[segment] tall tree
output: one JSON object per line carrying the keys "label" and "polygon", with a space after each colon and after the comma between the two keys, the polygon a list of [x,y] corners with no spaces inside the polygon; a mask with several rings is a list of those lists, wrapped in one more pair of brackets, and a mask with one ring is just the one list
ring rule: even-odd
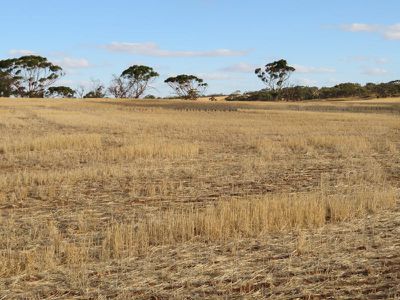
{"label": "tall tree", "polygon": [[274,98],[278,98],[282,89],[285,87],[291,74],[295,71],[294,67],[288,65],[287,61],[283,59],[265,65],[264,69],[258,67],[255,71],[255,73],[262,81],[267,87],[268,90],[271,91],[274,96]]}
{"label": "tall tree", "polygon": [[15,88],[15,80],[8,73],[0,71],[0,97],[9,97],[12,95],[13,95]]}
{"label": "tall tree", "polygon": [[9,75],[13,80],[13,92],[16,96],[27,97],[44,97],[45,90],[55,82],[60,77],[64,75],[62,68],[48,61],[45,57],[33,55],[25,56],[17,58],[9,59],[0,61],[0,71]]}
{"label": "tall tree", "polygon": [[175,92],[178,96],[185,99],[189,99],[194,100],[204,93],[208,85],[204,80],[197,77],[193,75],[188,75],[182,74],[175,77],[168,77],[165,81]]}
{"label": "tall tree", "polygon": [[85,87],[83,85],[79,85],[75,90],[75,94],[77,98],[84,98],[85,94],[86,94]]}
{"label": "tall tree", "polygon": [[120,76],[118,76],[114,75],[110,85],[108,88],[108,92],[115,98],[128,98],[128,91],[127,82]]}
{"label": "tall tree", "polygon": [[122,74],[118,77],[114,76],[114,78],[108,90],[114,97],[119,98],[139,98],[143,95],[150,85],[159,75],[153,68],[147,66],[141,65],[133,65],[122,72]]}

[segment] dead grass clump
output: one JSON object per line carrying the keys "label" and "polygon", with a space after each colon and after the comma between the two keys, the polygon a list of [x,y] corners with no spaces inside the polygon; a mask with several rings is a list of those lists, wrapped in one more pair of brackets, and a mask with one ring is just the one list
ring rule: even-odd
{"label": "dead grass clump", "polygon": [[271,138],[262,139],[250,142],[257,150],[257,151],[264,159],[269,160],[279,159],[288,155],[301,155],[316,156],[320,154],[328,154],[346,158],[371,156],[377,153],[393,155],[397,152],[396,144],[384,137],[375,137],[372,139],[366,136],[332,135],[315,135],[311,133],[303,136],[286,136],[282,138],[270,139]]}
{"label": "dead grass clump", "polygon": [[327,151],[332,153],[336,152],[341,155],[349,156],[356,155],[361,155],[370,154],[371,146],[368,138],[361,136],[337,136],[328,135],[324,136],[315,136],[309,137],[307,143],[314,148],[318,150]]}
{"label": "dead grass clump", "polygon": [[91,166],[71,169],[42,171],[42,170],[25,170],[18,172],[8,173],[4,175],[0,176],[0,188],[9,189],[12,191],[16,191],[21,188],[22,189],[32,187],[44,186],[48,188],[53,188],[62,184],[66,184],[71,185],[83,181],[91,181],[96,180],[101,182],[111,177],[122,177],[124,173],[124,169],[109,165],[99,165],[95,167]]}
{"label": "dead grass clump", "polygon": [[372,143],[372,146],[373,150],[380,154],[389,154],[394,155],[399,153],[399,151],[395,143],[387,138],[382,138],[378,139],[374,139]]}
{"label": "dead grass clump", "polygon": [[284,156],[284,148],[279,141],[277,141],[270,139],[260,139],[251,143],[256,149],[259,154],[266,160],[273,160],[281,158]]}
{"label": "dead grass clump", "polygon": [[[351,192],[347,191],[344,195],[324,195],[320,193],[307,193],[278,195],[221,200],[204,208],[194,206],[180,208],[160,209],[147,216],[135,217],[129,222],[112,222],[108,226],[98,225],[94,229],[98,232],[96,237],[86,235],[88,226],[82,225],[83,219],[79,218],[79,225],[76,229],[83,235],[77,240],[71,240],[67,231],[61,229],[59,224],[51,220],[40,223],[32,222],[30,226],[28,240],[21,240],[16,219],[9,219],[4,225],[8,230],[2,232],[8,237],[1,242],[0,261],[0,275],[5,276],[27,272],[41,272],[45,270],[54,269],[61,265],[75,266],[112,259],[119,259],[145,255],[154,247],[166,245],[174,245],[192,241],[209,243],[235,241],[245,238],[260,238],[270,233],[284,232],[318,228],[328,223],[344,221],[395,206],[396,196],[394,189],[372,190],[366,187],[359,188],[354,187]],[[28,245],[33,242],[32,246],[27,247],[21,245]]]}
{"label": "dead grass clump", "polygon": [[375,213],[380,210],[392,208],[396,205],[396,190],[390,187],[386,187],[382,189],[373,189],[365,187],[360,187],[356,188],[352,188],[352,191],[347,191],[343,196],[333,195],[327,197],[326,202],[326,219],[332,222],[348,221],[354,218],[365,216],[365,215]]}
{"label": "dead grass clump", "polygon": [[25,138],[19,142],[14,142],[7,146],[7,152],[10,151],[12,152],[41,151],[43,152],[51,150],[59,150],[72,149],[77,151],[82,150],[91,150],[95,149],[100,148],[102,144],[101,139],[101,135],[97,134],[74,134],[70,135],[58,134],[53,134],[42,137],[29,139]]}
{"label": "dead grass clump", "polygon": [[394,189],[388,188],[383,190],[375,191],[365,187],[359,188],[355,187],[352,192],[344,195],[331,195],[325,196],[320,193],[269,196],[244,199],[223,200],[203,209],[193,208],[178,210],[161,211],[152,217],[127,224],[113,224],[107,229],[102,246],[102,256],[118,258],[146,253],[149,247],[161,245],[181,243],[196,239],[209,242],[234,240],[243,238],[258,237],[273,232],[289,231],[308,228],[309,229],[321,227],[329,222],[345,221],[384,209],[394,207],[396,200],[396,194]]}
{"label": "dead grass clump", "polygon": [[139,143],[131,145],[126,145],[109,150],[104,156],[108,159],[113,161],[124,160],[130,160],[138,158],[163,158],[161,159],[168,158],[174,159],[179,158],[191,158],[197,156],[199,152],[199,145],[192,143],[174,143],[166,141],[158,140],[160,141],[142,141]]}
{"label": "dead grass clump", "polygon": [[309,153],[309,152],[312,148],[309,147],[307,141],[308,140],[303,137],[299,137],[295,136],[297,137],[285,137],[282,142],[283,147],[291,153],[293,154],[302,155]]}

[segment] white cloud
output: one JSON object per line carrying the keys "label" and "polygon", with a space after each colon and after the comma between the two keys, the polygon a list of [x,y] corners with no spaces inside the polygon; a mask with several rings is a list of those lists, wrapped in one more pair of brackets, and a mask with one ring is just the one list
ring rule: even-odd
{"label": "white cloud", "polygon": [[343,61],[350,62],[370,63],[381,65],[389,63],[391,61],[387,58],[383,57],[376,57],[364,56],[361,55],[357,56],[353,56],[349,57]]}
{"label": "white cloud", "polygon": [[91,65],[88,60],[87,60],[83,58],[78,58],[64,57],[58,60],[55,60],[55,63],[58,64],[62,67],[68,69],[75,69],[86,68],[91,67]]}
{"label": "white cloud", "polygon": [[384,33],[385,38],[391,40],[400,40],[400,23],[387,27],[387,28]]}
{"label": "white cloud", "polygon": [[345,58],[345,61],[352,62],[367,62],[371,61],[371,57],[359,55],[355,55],[357,56],[352,56],[347,58],[346,60]]}
{"label": "white cloud", "polygon": [[341,26],[342,29],[346,31],[355,32],[375,32],[379,30],[381,26],[373,24],[357,23],[353,23],[351,24],[345,24]]}
{"label": "white cloud", "polygon": [[35,52],[30,50],[20,49],[13,49],[9,51],[9,55],[16,56],[21,56],[34,55],[37,53]]}
{"label": "white cloud", "polygon": [[[66,69],[76,69],[87,68],[92,67],[92,66],[87,59],[81,58],[75,58],[67,56],[66,55],[65,53],[59,52],[54,52],[52,56],[53,56],[53,59],[49,59],[49,60],[62,67]],[[37,55],[37,53],[33,51],[29,50],[19,49],[20,50],[14,49],[13,49],[9,51],[9,55],[16,56]]]}
{"label": "white cloud", "polygon": [[367,68],[362,71],[362,74],[370,76],[383,76],[388,74],[388,71],[386,69],[380,68]]}
{"label": "white cloud", "polygon": [[225,72],[240,73],[253,73],[257,66],[246,63],[239,63],[221,69],[221,71]]}
{"label": "white cloud", "polygon": [[160,48],[157,44],[153,43],[139,43],[117,42],[113,42],[110,44],[105,45],[102,47],[111,52],[118,52],[134,54],[147,56],[168,57],[211,57],[234,56],[241,56],[245,55],[250,51],[239,51],[227,49],[219,49],[207,51],[183,51],[165,50]]}
{"label": "white cloud", "polygon": [[297,74],[298,73],[308,73],[306,74],[315,73],[335,73],[336,71],[336,70],[332,68],[320,67],[315,67],[299,65],[296,64],[292,66],[296,69]]}
{"label": "white cloud", "polygon": [[375,58],[374,60],[376,64],[385,64],[389,63],[389,59],[385,58]]}
{"label": "white cloud", "polygon": [[391,25],[379,25],[375,24],[357,23],[354,23],[350,24],[345,24],[340,26],[341,29],[345,31],[354,32],[360,32],[377,33],[383,36],[385,39],[390,40],[400,40],[400,23],[395,24]]}

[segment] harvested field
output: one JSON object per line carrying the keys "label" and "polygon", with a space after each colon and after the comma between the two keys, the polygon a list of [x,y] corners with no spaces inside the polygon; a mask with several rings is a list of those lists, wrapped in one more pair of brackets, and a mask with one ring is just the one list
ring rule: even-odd
{"label": "harvested field", "polygon": [[0,99],[0,299],[202,299],[206,298],[245,299],[275,298],[296,299],[398,299],[400,295],[400,201],[400,99],[294,103],[239,103],[198,101],[44,100]]}

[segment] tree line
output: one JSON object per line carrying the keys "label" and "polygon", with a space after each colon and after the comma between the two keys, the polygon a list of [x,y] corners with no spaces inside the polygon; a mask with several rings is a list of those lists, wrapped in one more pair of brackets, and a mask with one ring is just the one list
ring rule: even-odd
{"label": "tree line", "polygon": [[[66,86],[55,86],[56,81],[66,74],[61,67],[52,63],[45,57],[34,55],[29,55],[10,59],[0,60],[0,97],[55,98],[102,98],[110,96],[117,98],[156,98],[151,95],[146,95],[152,84],[159,75],[154,69],[148,66],[138,65],[130,66],[118,76],[114,75],[108,87],[98,81],[93,80],[91,88],[87,91],[82,85],[75,90]],[[355,83],[344,83],[329,87],[323,87],[295,86],[291,85],[289,80],[295,68],[289,65],[286,60],[282,59],[267,64],[262,68],[255,69],[255,75],[265,84],[265,88],[259,91],[240,93],[239,91],[229,95],[226,99],[232,101],[275,101],[282,100],[299,101],[304,100],[353,97],[365,98],[374,97],[393,97],[400,96],[400,80],[377,84],[369,83],[362,85]],[[180,98],[194,100],[203,95],[209,85],[204,80],[193,75],[182,74],[163,80],[172,89],[175,95]]]}
{"label": "tree line", "polygon": [[286,60],[282,59],[268,64],[263,68],[256,68],[255,73],[267,87],[259,91],[245,93],[241,94],[239,91],[228,96],[225,100],[232,101],[269,101],[280,100],[297,101],[317,99],[342,98],[375,98],[400,97],[400,80],[391,81],[386,83],[368,83],[364,85],[356,83],[344,83],[338,84],[332,87],[325,87],[295,86],[290,84],[289,79],[292,73],[295,72],[295,68],[289,65]]}
{"label": "tree line", "polygon": [[[105,87],[101,82],[93,80],[91,89],[87,92],[82,86],[75,90],[66,86],[54,86],[55,82],[66,74],[61,67],[48,61],[45,57],[34,55],[30,55],[4,60],[0,60],[0,97],[55,98],[103,98],[110,95],[116,98],[140,98],[144,96],[146,91],[151,87],[151,83],[160,75],[153,68],[141,65],[135,65],[131,66],[125,70],[118,76],[114,75],[109,87]],[[196,99],[203,94],[208,85],[204,80],[193,75],[182,74],[177,76],[167,78],[164,82],[170,86],[178,97],[186,99]],[[147,98],[152,98],[155,96],[148,95]]]}
{"label": "tree line", "polygon": [[364,85],[361,85],[357,83],[343,83],[330,87],[322,87],[322,88],[306,86],[290,86],[282,88],[278,97],[275,93],[268,89],[263,89],[259,91],[240,93],[240,91],[233,93],[225,99],[229,101],[270,101],[279,100],[296,101],[339,98],[358,98],[362,99],[377,98],[400,97],[400,80],[396,80],[385,83],[381,83],[377,84],[373,83],[368,83]]}

